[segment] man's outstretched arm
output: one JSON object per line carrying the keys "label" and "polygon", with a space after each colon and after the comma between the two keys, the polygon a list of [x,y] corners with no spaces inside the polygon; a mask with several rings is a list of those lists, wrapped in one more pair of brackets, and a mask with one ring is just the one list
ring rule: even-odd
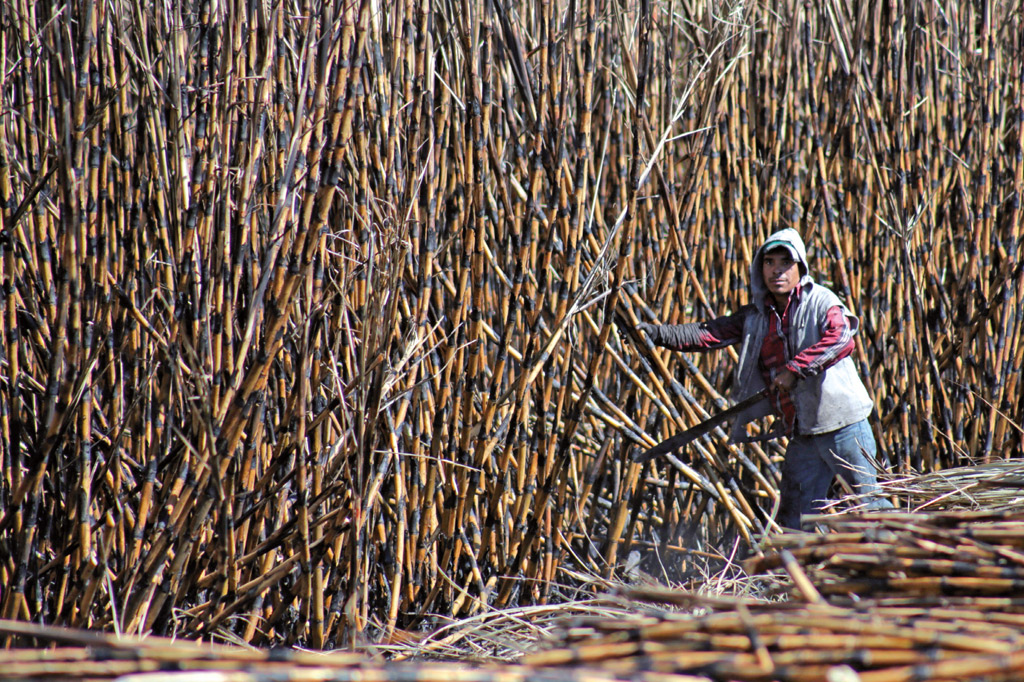
{"label": "man's outstretched arm", "polygon": [[641,323],[636,327],[646,333],[654,344],[679,351],[703,351],[726,347],[738,343],[742,337],[744,322],[751,307],[745,306],[735,313],[703,322],[661,325]]}

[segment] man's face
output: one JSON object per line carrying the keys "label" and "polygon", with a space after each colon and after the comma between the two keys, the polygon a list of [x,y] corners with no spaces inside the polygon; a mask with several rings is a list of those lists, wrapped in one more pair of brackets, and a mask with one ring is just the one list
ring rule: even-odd
{"label": "man's face", "polygon": [[785,299],[800,282],[800,272],[799,263],[793,259],[789,251],[784,248],[771,250],[763,255],[762,274],[769,292],[777,298]]}

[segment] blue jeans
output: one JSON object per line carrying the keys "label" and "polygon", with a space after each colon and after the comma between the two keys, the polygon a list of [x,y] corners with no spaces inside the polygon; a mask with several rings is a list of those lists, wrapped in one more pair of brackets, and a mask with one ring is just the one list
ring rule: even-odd
{"label": "blue jeans", "polygon": [[[880,492],[875,473],[876,442],[866,419],[831,432],[808,436],[795,436],[790,440],[783,463],[780,495],[781,499],[777,521],[781,526],[799,529],[801,515],[821,512],[825,504],[829,487],[834,476],[840,476],[859,496]],[[885,497],[873,497],[867,504],[867,508],[891,508],[892,504]]]}

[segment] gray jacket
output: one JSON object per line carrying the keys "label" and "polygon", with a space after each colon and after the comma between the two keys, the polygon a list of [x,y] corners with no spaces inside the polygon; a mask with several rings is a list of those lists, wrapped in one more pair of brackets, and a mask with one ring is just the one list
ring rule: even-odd
{"label": "gray jacket", "polygon": [[[797,413],[797,430],[799,435],[810,435],[830,432],[865,419],[871,412],[873,404],[850,357],[840,360],[821,373],[799,379],[791,394]],[[764,244],[783,241],[795,250],[803,275],[800,282],[801,294],[798,305],[791,312],[787,342],[789,359],[796,356],[800,351],[818,342],[822,336],[822,322],[831,306],[841,306],[854,334],[859,330],[859,321],[832,291],[815,283],[808,273],[805,245],[796,230],[788,228],[773,234]],[[739,362],[733,388],[733,398],[739,401],[765,388],[765,382],[757,363],[769,326],[769,318],[764,304],[768,291],[763,279],[762,264],[764,249],[762,245],[754,255],[750,270],[750,303],[735,314],[743,316],[743,333],[740,341]],[[700,324],[695,323],[680,325],[665,325],[652,331],[652,340],[663,345],[680,348],[695,346]],[[747,441],[745,426],[751,421],[772,413],[769,401],[763,401],[736,417],[731,435],[735,442]]]}

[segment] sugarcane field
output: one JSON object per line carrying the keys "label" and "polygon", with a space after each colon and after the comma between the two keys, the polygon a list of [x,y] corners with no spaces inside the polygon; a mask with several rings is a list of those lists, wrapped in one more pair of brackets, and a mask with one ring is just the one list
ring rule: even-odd
{"label": "sugarcane field", "polygon": [[948,682],[1024,680],[1024,5],[995,0],[2,0],[0,21],[0,679],[40,682]]}

